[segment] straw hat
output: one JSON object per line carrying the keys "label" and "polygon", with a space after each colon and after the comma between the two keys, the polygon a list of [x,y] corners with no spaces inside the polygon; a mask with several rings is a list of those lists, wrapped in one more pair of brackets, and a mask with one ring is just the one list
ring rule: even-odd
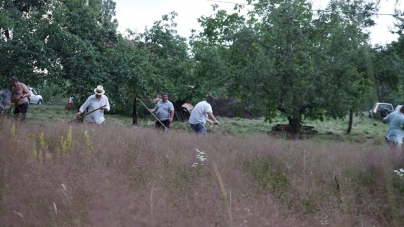
{"label": "straw hat", "polygon": [[94,91],[96,95],[103,95],[105,92],[105,90],[104,90],[102,85],[98,85],[97,88],[94,89]]}

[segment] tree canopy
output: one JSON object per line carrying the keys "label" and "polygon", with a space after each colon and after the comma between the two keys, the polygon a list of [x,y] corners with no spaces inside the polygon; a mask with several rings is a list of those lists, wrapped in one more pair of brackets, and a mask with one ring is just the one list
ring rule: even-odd
{"label": "tree canopy", "polygon": [[[326,11],[314,15],[312,7],[309,1],[294,0],[287,1],[279,0],[263,1],[246,1],[254,5],[254,9],[249,12],[249,18],[245,19],[237,14],[228,14],[220,9],[212,18],[201,18],[200,22],[204,29],[200,36],[200,40],[206,43],[205,47],[214,46],[218,49],[222,49],[220,56],[225,63],[223,76],[229,91],[230,96],[239,98],[248,102],[252,108],[258,108],[269,121],[280,111],[287,117],[295,132],[299,131],[303,117],[322,119],[326,116],[343,118],[351,107],[356,106],[354,100],[360,100],[360,96],[366,92],[367,84],[364,71],[360,71],[366,58],[362,55],[367,49],[367,34],[361,29],[373,23],[369,18],[375,11],[372,4],[364,5],[342,1],[331,1]],[[359,112],[359,107],[354,110]]]}

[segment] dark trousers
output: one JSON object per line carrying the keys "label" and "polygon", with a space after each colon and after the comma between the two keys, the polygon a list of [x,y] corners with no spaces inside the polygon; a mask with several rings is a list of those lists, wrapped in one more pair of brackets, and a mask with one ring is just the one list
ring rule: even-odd
{"label": "dark trousers", "polygon": [[29,105],[28,102],[18,105],[16,105],[14,112],[14,113],[17,117],[21,112],[22,115],[20,119],[20,120],[24,122],[25,120],[26,115],[28,108]]}
{"label": "dark trousers", "polygon": [[160,122],[164,123],[163,124],[163,125],[158,121],[156,121],[155,126],[155,128],[160,129],[165,129],[164,126],[167,128],[169,128],[170,122],[169,120],[165,120]]}

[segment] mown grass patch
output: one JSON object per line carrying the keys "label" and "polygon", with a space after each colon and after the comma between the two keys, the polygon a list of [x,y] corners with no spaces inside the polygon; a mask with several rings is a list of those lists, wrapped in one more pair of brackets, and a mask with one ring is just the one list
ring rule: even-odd
{"label": "mown grass patch", "polygon": [[[329,119],[323,121],[315,120],[304,120],[304,125],[309,126],[313,126],[314,130],[318,131],[317,137],[324,139],[331,138],[332,140],[347,141],[362,143],[366,142],[367,140],[384,136],[387,131],[387,125],[383,124],[380,120],[375,120],[365,117],[355,116],[352,133],[347,136],[346,131],[348,124],[348,118],[343,120]],[[265,122],[263,118],[252,119],[234,118],[228,118],[216,117],[221,122],[222,126],[215,126],[211,128],[207,124],[207,129],[211,132],[216,134],[233,135],[245,135],[270,134],[273,127],[277,124],[288,124],[287,120],[280,115],[273,119],[271,123]],[[64,106],[56,105],[30,105],[27,117],[27,121],[40,122],[68,122],[75,119],[76,110],[65,110]],[[129,127],[132,126],[132,120],[130,117],[106,113],[106,122],[108,122],[125,125]],[[145,128],[153,128],[156,120],[151,116],[138,119],[138,127]],[[171,123],[171,129],[181,131],[192,132],[188,122],[179,122],[175,121]]]}

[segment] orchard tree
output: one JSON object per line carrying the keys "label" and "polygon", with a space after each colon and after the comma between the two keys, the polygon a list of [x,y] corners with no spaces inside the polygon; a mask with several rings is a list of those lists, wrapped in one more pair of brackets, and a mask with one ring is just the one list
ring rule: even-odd
{"label": "orchard tree", "polygon": [[0,2],[0,29],[2,32],[2,36],[3,34],[7,40],[11,38],[10,30],[14,29],[16,25],[20,25],[19,21],[20,23],[27,19],[28,19],[33,15],[32,11],[39,10],[46,5],[50,1],[46,0],[4,0]]}
{"label": "orchard tree", "polygon": [[[391,102],[395,102],[399,104],[402,104],[404,100],[404,81],[403,77],[404,69],[403,65],[404,61],[404,12],[397,7],[395,11],[395,17],[396,21],[394,29],[391,32],[398,35],[398,39],[390,44],[383,46],[375,46],[374,51],[375,56],[373,58],[375,66],[375,80],[376,90],[379,98],[380,96],[386,101]],[[396,1],[396,8],[398,5],[398,1]]]}
{"label": "orchard tree", "polygon": [[110,88],[110,91],[114,98],[113,99],[116,104],[116,111],[120,113],[127,113],[132,112],[132,121],[135,126],[138,120],[137,113],[137,98],[147,97],[150,94],[155,94],[157,85],[160,81],[157,76],[152,76],[155,69],[152,63],[146,59],[150,59],[150,54],[146,46],[139,39],[138,35],[130,32],[127,37],[118,37],[118,42],[106,50],[103,56],[104,67],[108,69],[107,74],[109,75],[107,81],[105,82],[105,86]]}
{"label": "orchard tree", "polygon": [[175,11],[167,15],[163,15],[161,20],[155,21],[152,27],[148,29],[148,27],[140,36],[140,40],[143,42],[149,53],[149,58],[144,60],[153,65],[153,72],[150,73],[149,78],[155,81],[153,89],[155,92],[147,94],[149,98],[157,93],[168,92],[171,100],[173,100],[173,104],[175,109],[175,116],[180,121],[186,120],[187,116],[182,107],[183,104],[192,97],[194,87],[195,75],[193,72],[195,66],[195,62],[189,55],[189,48],[185,38],[178,35],[176,29],[176,24],[174,21],[177,14]]}
{"label": "orchard tree", "polygon": [[[226,86],[230,95],[245,100],[254,108],[259,108],[269,122],[279,111],[286,116],[295,133],[299,132],[304,117],[314,119],[321,119],[325,116],[336,117],[344,117],[357,98],[350,98],[361,93],[366,85],[362,73],[358,71],[358,66],[350,60],[358,57],[357,53],[361,46],[366,45],[366,37],[360,28],[362,21],[354,21],[355,17],[350,15],[358,15],[363,8],[355,5],[347,5],[340,1],[331,1],[328,14],[314,16],[311,5],[308,1],[292,0],[262,0],[260,1],[246,1],[250,4],[254,3],[254,9],[250,11],[249,18],[244,24],[241,16],[224,14],[220,11],[211,19],[204,19],[202,24],[204,28],[204,38],[209,41],[207,47],[214,45],[230,45],[220,55],[222,59],[226,59],[225,68],[230,69],[231,73],[223,74],[226,79]],[[348,15],[344,14],[346,8],[353,9]],[[226,31],[226,36],[217,31]],[[329,105],[332,98],[334,105]]]}
{"label": "orchard tree", "polygon": [[401,77],[403,68],[402,66],[403,60],[395,52],[396,50],[392,46],[388,45],[386,46],[377,46],[373,49],[372,56],[373,74],[374,84],[377,96],[380,102],[386,102],[390,93],[399,91],[400,86],[400,81],[402,81]]}
{"label": "orchard tree", "polygon": [[[237,13],[228,14],[226,10],[219,10],[217,5],[213,5],[213,11],[217,11],[214,15],[209,17],[203,16],[197,20],[203,29],[203,31],[198,33],[194,32],[190,39],[190,43],[192,48],[192,52],[195,63],[193,70],[194,75],[192,84],[193,88],[193,96],[192,101],[195,103],[206,97],[206,94],[212,94],[221,97],[225,97],[230,94],[231,86],[235,75],[232,69],[234,66],[228,62],[231,55],[231,51],[234,41],[234,37],[240,29],[242,29],[245,23],[245,18]],[[234,9],[239,10],[243,7],[236,5]],[[232,98],[237,98],[234,93],[233,94]]]}
{"label": "orchard tree", "polygon": [[330,90],[323,94],[326,102],[323,107],[326,111],[326,115],[330,117],[344,119],[348,109],[349,113],[349,123],[347,133],[351,133],[353,122],[353,114],[362,115],[362,104],[366,98],[370,87],[369,62],[371,61],[370,54],[370,47],[367,42],[368,38],[368,34],[362,31],[365,28],[374,25],[374,21],[369,18],[376,12],[375,5],[371,2],[367,4],[360,2],[349,2],[336,0],[330,1],[329,5],[323,13],[321,13],[319,19],[315,21],[316,27],[326,31],[328,35],[321,38],[321,42],[324,48],[323,56],[321,57],[324,61],[318,60],[322,65],[323,70],[329,74],[334,74],[334,79],[331,84],[327,86]]}
{"label": "orchard tree", "polygon": [[52,64],[51,60],[47,54],[48,51],[45,45],[43,35],[40,30],[40,26],[42,21],[43,16],[47,10],[47,1],[3,1],[0,10],[0,30],[3,32],[0,40],[0,63],[2,66],[0,69],[0,83],[4,86],[9,84],[9,78],[12,76],[18,76],[26,83],[32,86],[41,85],[41,81],[45,79],[45,69]]}
{"label": "orchard tree", "polygon": [[[2,67],[2,75],[10,76],[15,75],[23,77],[24,82],[37,86],[39,80],[57,84],[66,95],[79,94],[83,97],[87,95],[85,92],[92,89],[97,84],[104,82],[108,76],[102,66],[102,54],[108,44],[116,41],[116,21],[112,21],[114,3],[110,0],[104,1],[100,7],[103,11],[90,6],[86,6],[80,1],[50,1],[13,1],[20,14],[19,18],[15,17],[14,23],[8,23],[13,32],[8,39],[5,33],[5,39],[0,40],[0,48],[4,54],[0,58],[1,63],[7,67]],[[0,10],[5,10],[7,15],[16,15],[11,6]],[[6,64],[12,62],[15,64]]]}

